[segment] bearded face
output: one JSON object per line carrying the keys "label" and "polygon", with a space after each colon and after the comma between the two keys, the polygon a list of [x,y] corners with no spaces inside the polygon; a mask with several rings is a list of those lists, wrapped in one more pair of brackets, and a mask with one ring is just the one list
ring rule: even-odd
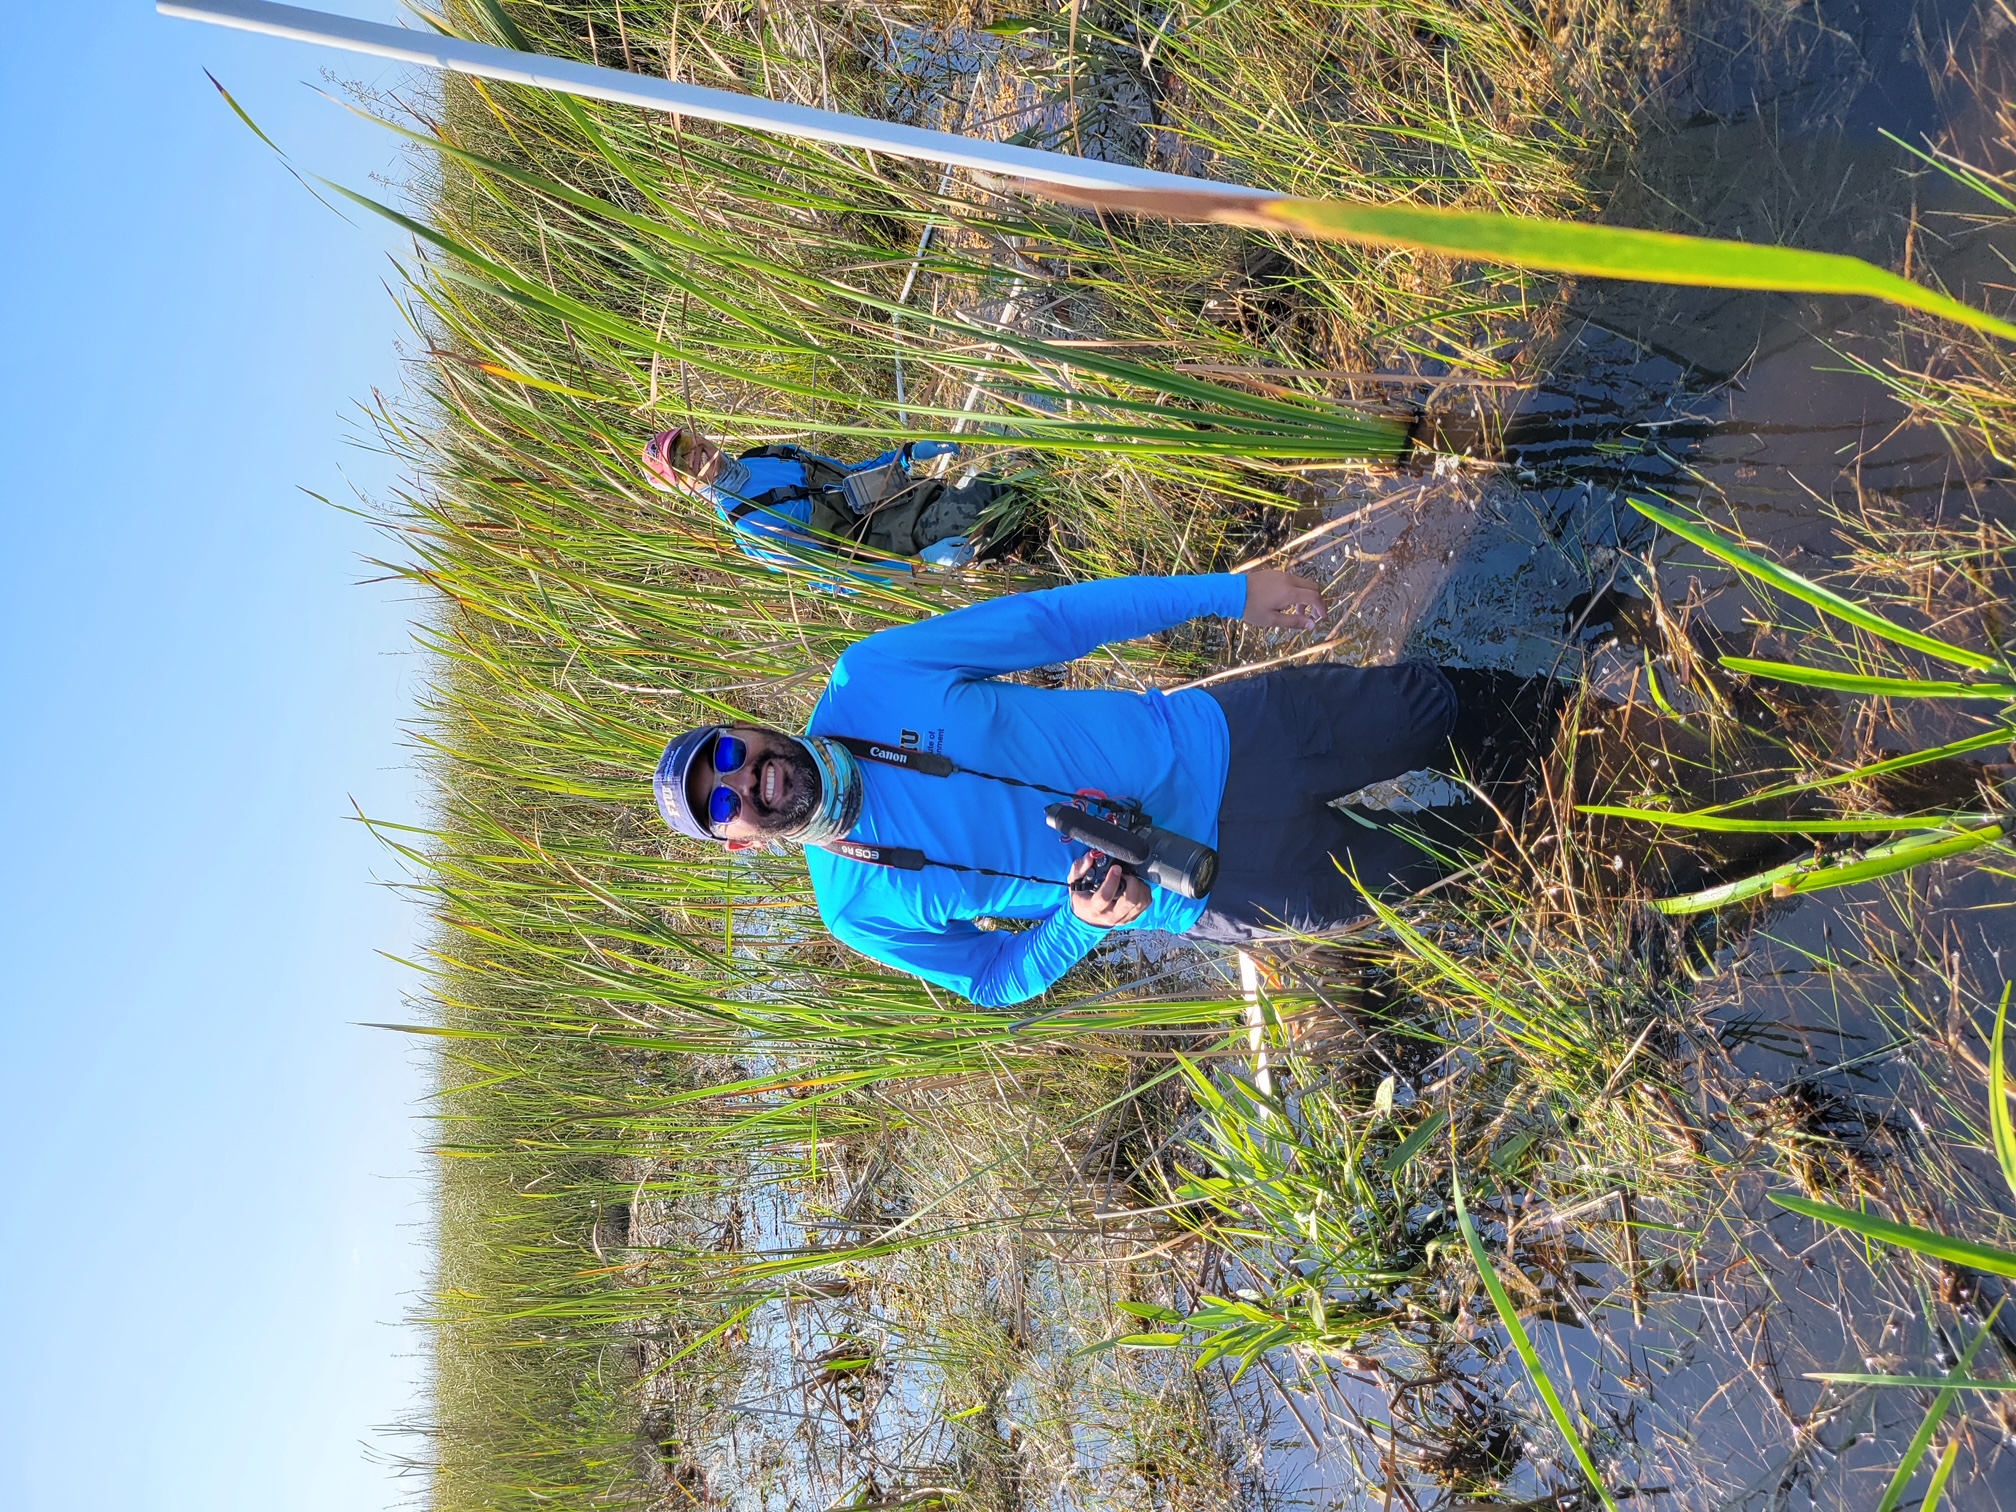
{"label": "bearded face", "polygon": [[764,760],[780,763],[780,790],[774,806],[769,805],[764,796],[768,774],[759,771],[757,779],[759,821],[766,836],[779,837],[788,836],[804,826],[819,805],[822,793],[822,784],[818,768],[812,758],[796,740],[788,740],[783,749],[768,756]]}
{"label": "bearded face", "polygon": [[[730,818],[709,820],[710,833],[724,841],[748,841],[791,837],[812,818],[822,798],[822,783],[817,764],[798,741],[778,730],[737,724],[724,732],[742,747],[742,759],[727,771],[720,770],[716,761],[696,761],[688,779],[688,797],[694,814],[705,816],[732,809]],[[724,791],[729,796],[716,802],[716,794]]]}

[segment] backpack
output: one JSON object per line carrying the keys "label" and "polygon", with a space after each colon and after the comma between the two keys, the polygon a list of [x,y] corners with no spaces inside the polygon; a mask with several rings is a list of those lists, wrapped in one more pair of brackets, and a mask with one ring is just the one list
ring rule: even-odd
{"label": "backpack", "polygon": [[795,445],[778,444],[759,447],[741,453],[738,460],[766,458],[797,462],[805,469],[805,482],[800,485],[780,485],[746,498],[738,498],[727,512],[727,518],[732,528],[754,509],[809,499],[825,503],[843,519],[850,519],[853,513],[845,506],[844,485],[849,471],[826,458],[803,451]]}

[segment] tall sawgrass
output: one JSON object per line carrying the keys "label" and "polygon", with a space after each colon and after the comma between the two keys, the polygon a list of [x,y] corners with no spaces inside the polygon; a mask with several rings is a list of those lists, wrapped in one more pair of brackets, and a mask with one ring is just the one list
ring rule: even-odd
{"label": "tall sawgrass", "polygon": [[[1275,537],[1323,470],[1397,456],[1407,387],[1348,374],[1515,374],[1553,315],[1546,282],[1410,253],[1086,216],[862,155],[765,142],[514,89],[451,79],[434,102],[371,102],[412,141],[416,179],[406,202],[365,195],[412,228],[413,398],[377,415],[414,483],[388,506],[386,565],[428,598],[433,678],[417,733],[441,795],[418,830],[380,826],[439,922],[416,1026],[437,1045],[441,1210],[436,1413],[419,1452],[441,1507],[581,1507],[641,1500],[1016,1506],[1063,1485],[1085,1503],[1220,1506],[1245,1491],[1238,1395],[1177,1352],[1095,1349],[1140,1316],[1262,1327],[1208,1287],[1260,1278],[1318,1345],[1368,1348],[1402,1301],[1444,1318],[1463,1305],[1455,1231],[1418,1211],[1456,1170],[1483,1215],[1518,1186],[1566,1210],[1687,1143],[1644,1049],[1669,1004],[1621,965],[1592,1002],[1588,963],[1631,960],[1629,927],[1537,893],[1477,891],[1442,916],[1388,916],[1358,948],[1399,1060],[1448,1056],[1461,1081],[1408,1100],[1422,1063],[1356,1076],[1291,1065],[1299,1101],[1277,1108],[1203,1072],[1241,1051],[1248,1006],[1204,960],[1101,953],[1019,1029],[850,955],[822,936],[796,859],[684,846],[657,823],[644,779],[667,733],[704,718],[802,719],[835,656],[862,635],[1008,587],[1114,571],[1222,568]],[[1162,15],[1092,5],[995,36],[927,7],[772,6],[737,15],[660,4],[455,4],[441,20],[465,33],[838,105],[1356,198],[1532,213],[1582,213],[1667,37],[1657,6],[1292,5]],[[650,430],[689,420],[743,443],[787,439],[864,453],[901,434],[958,435],[1025,485],[1051,526],[1045,553],[1015,569],[834,592],[736,554],[709,513],[649,493],[634,458]],[[1192,673],[1228,655],[1220,632],[1189,628],[1065,676],[1144,681]],[[1319,1020],[1350,974],[1323,960],[1268,995],[1279,1022]],[[1359,1181],[1371,1192],[1366,1223],[1322,1213],[1306,1251],[1280,1240],[1303,1195]]]}

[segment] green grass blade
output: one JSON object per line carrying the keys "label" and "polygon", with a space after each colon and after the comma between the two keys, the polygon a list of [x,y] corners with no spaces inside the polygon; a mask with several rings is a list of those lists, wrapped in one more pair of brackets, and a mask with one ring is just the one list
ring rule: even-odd
{"label": "green grass blade", "polygon": [[1598,1473],[1574,1423],[1527,1334],[1469,1216],[1459,1180],[1452,1173],[1452,1192],[1460,1229],[1498,1315],[1549,1412],[1589,1482],[1609,1512],[1618,1512],[1616,1504]]}
{"label": "green grass blade", "polygon": [[1904,830],[1946,830],[1972,819],[1991,823],[1988,816],[1952,816],[1901,817],[1885,815],[1838,818],[1799,818],[1780,820],[1746,820],[1708,813],[1645,809],[1608,805],[1578,805],[1576,811],[1591,815],[1629,819],[1666,827],[1733,833],[1842,834],[1894,832]]}
{"label": "green grass blade", "polygon": [[1877,1512],[1894,1512],[1901,1501],[1904,1490],[1956,1396],[1950,1388],[1939,1391],[1910,1442],[1879,1503]]}
{"label": "green grass blade", "polygon": [[288,157],[287,153],[270,138],[229,91],[214,75],[205,68],[205,74],[225,102],[238,118],[260,141],[285,161]]}
{"label": "green grass blade", "polygon": [[1662,714],[1685,728],[1692,728],[1667,697],[1661,686],[1654,659],[1649,651],[1644,653],[1643,660],[1647,690]]}
{"label": "green grass blade", "polygon": [[[502,178],[675,247],[687,255],[703,254],[722,258],[732,266],[794,284],[814,297],[839,299],[886,316],[899,314],[914,324],[970,338],[980,338],[1028,358],[1151,387],[1171,397],[1221,406],[1259,421],[1274,420],[1291,427],[1354,427],[1364,432],[1372,454],[1397,455],[1406,449],[1407,429],[1405,423],[1358,413],[1334,404],[1295,404],[1251,394],[1200,378],[1085,349],[1061,347],[1037,337],[1002,329],[979,330],[968,322],[898,305],[860,288],[807,276],[780,262],[745,250],[731,256],[724,249],[665,221],[654,220],[550,178],[367,113],[365,117],[395,133],[490,175]],[[377,202],[352,195],[359,203],[382,214],[389,212]]]}
{"label": "green grass blade", "polygon": [[2012,214],[2016,214],[2016,199],[2012,199],[2000,182],[1959,159],[1941,151],[1927,152],[1885,128],[1879,134],[1934,169]]}
{"label": "green grass blade", "polygon": [[2005,825],[1993,822],[1966,833],[1944,837],[1937,833],[1916,835],[1867,852],[1857,861],[1820,868],[1795,882],[1794,893],[1810,892],[1872,880],[1986,846],[2004,837]]}
{"label": "green grass blade", "polygon": [[[1943,1384],[1910,1443],[1879,1504],[1878,1512],[1893,1512],[1901,1500],[1905,1487],[1932,1441],[1937,1429],[1958,1396],[1950,1382]],[[2000,1303],[1984,1322],[1953,1371],[1953,1376],[1964,1376],[1987,1337]],[[1944,1477],[1935,1473],[1933,1488],[1925,1503],[1928,1507],[1936,1503],[1939,1490],[1943,1489]]]}
{"label": "green grass blade", "polygon": [[[512,19],[495,0],[474,0],[494,29],[502,45],[520,52],[536,53],[540,50],[529,40]],[[556,92],[555,100],[573,103],[568,96]]]}
{"label": "green grass blade", "polygon": [[2012,1125],[2008,1102],[2009,1089],[2006,1073],[2005,1050],[2005,1031],[2012,990],[2016,982],[2006,983],[1998,1008],[1992,1034],[1989,1079],[1990,1118],[1994,1146],[1999,1164],[2012,1193],[2016,1193],[2016,1125]]}
{"label": "green grass blade", "polygon": [[[1264,402],[1178,374],[1166,373],[1151,382],[1165,396],[1160,402],[1103,396],[1097,402],[1106,408],[1190,421],[1192,429],[1069,420],[1036,410],[994,419],[1004,430],[1000,440],[973,433],[956,438],[967,442],[1112,452],[1122,449],[1178,454],[1259,457],[1395,457],[1405,448],[1407,429],[1400,422],[1355,414],[1332,405],[1320,410],[1273,405],[1293,417],[1251,415]],[[323,178],[330,191],[392,222],[461,265],[441,267],[440,276],[533,309],[542,309],[600,337],[731,379],[746,377],[742,364],[723,358],[710,359],[655,337],[649,328],[552,288],[469,245],[366,195]],[[1070,351],[1069,366],[1112,374],[1132,373],[1146,381],[1160,370]],[[815,384],[772,378],[764,380],[772,394],[816,403],[831,397]],[[1169,403],[1168,398],[1208,395],[1234,413],[1183,410]],[[910,404],[910,414],[964,421],[966,410]],[[1042,344],[999,332],[977,332],[995,346],[1035,348]],[[1040,394],[1044,387],[1032,377],[1010,374],[1004,384],[1026,394]],[[863,409],[893,414],[894,400],[862,400]],[[881,303],[852,292],[847,297],[866,308]],[[859,426],[825,426],[834,433],[858,431]],[[884,435],[887,428],[872,428],[866,433]],[[789,430],[796,423],[774,417]]]}
{"label": "green grass blade", "polygon": [[1549,272],[1694,286],[1873,297],[1947,319],[2014,341],[2016,327],[1858,258],[1727,240],[1487,213],[1409,206],[1373,206],[1329,200],[1234,201],[1228,197],[1223,210],[1208,218],[1262,226],[1320,239],[1410,248]]}
{"label": "green grass blade", "polygon": [[1770,1199],[1780,1207],[1815,1220],[1850,1230],[1866,1238],[1884,1242],[1954,1264],[2009,1277],[2016,1277],[2016,1253],[1885,1219],[1871,1214],[1773,1193]]}
{"label": "green grass blade", "polygon": [[1806,858],[1745,878],[1694,893],[1655,901],[1654,908],[1675,915],[1702,912],[1769,893],[1787,895],[1817,891],[1878,878],[1989,845],[2003,838],[2006,826],[1998,821],[1958,835],[1940,831],[1916,834],[1864,852],[1858,861],[1827,865]]}
{"label": "green grass blade", "polygon": [[1937,1467],[1921,1505],[1920,1512],[1935,1512],[1955,1464],[1961,1441],[1957,1437],[1949,1441]]}
{"label": "green grass blade", "polygon": [[1805,667],[1794,664],[1740,657],[1719,657],[1720,663],[1730,670],[1749,675],[1769,677],[1783,682],[1869,696],[2003,700],[2016,699],[2016,685],[1872,676]]}
{"label": "green grass blade", "polygon": [[1447,1110],[1438,1108],[1422,1121],[1383,1162],[1382,1169],[1389,1175],[1396,1174],[1448,1125],[1449,1119]]}
{"label": "green grass blade", "polygon": [[1635,497],[1629,501],[1633,508],[1665,529],[1763,583],[1880,638],[1919,651],[1934,658],[1977,670],[1991,670],[2001,665],[1993,655],[1971,651],[1906,628],[1747,549],[1702,522],[1690,520]]}
{"label": "green grass blade", "polygon": [[780,1292],[760,1295],[733,1313],[725,1320],[695,1339],[657,1366],[653,1374],[658,1375],[701,1350],[708,1344],[732,1331],[762,1306],[787,1294]]}
{"label": "green grass blade", "polygon": [[2016,741],[2016,728],[2003,727],[1923,751],[1890,758],[1817,780],[1782,784],[1730,802],[1695,811],[1700,814],[1713,814],[1749,804],[1797,794],[1814,792],[1907,769],[1940,760]]}
{"label": "green grass blade", "polygon": [[1808,1372],[1805,1378],[1829,1383],[1904,1388],[1943,1388],[1990,1393],[2016,1392],[2016,1380],[1992,1380],[1978,1379],[1956,1374],[1947,1376],[1878,1374],[1843,1372]]}
{"label": "green grass blade", "polygon": [[1508,1037],[1550,1055],[1579,1059],[1586,1050],[1558,1030],[1567,1027],[1544,1021],[1542,1017],[1497,991],[1399,916],[1397,912],[1358,882],[1358,889],[1377,918],[1414,955],[1446,979],[1483,1003],[1500,1019],[1509,1020],[1512,1027],[1499,1026]]}

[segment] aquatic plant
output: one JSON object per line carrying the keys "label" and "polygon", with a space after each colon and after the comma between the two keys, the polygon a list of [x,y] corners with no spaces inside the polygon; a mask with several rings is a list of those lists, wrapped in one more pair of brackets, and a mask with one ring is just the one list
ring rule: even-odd
{"label": "aquatic plant", "polygon": [[1659,900],[1656,906],[1670,914],[1696,913],[1765,896],[1780,898],[1877,879],[1937,861],[2006,845],[2013,822],[2005,813],[1947,813],[1923,817],[1877,814],[1756,819],[1731,815],[1727,810],[1767,799],[1793,799],[2016,741],[2016,677],[2007,648],[1976,650],[1906,627],[1743,547],[1705,523],[1691,521],[1642,499],[1631,501],[1639,513],[1760,583],[1888,645],[1902,648],[1978,674],[1968,681],[1844,671],[1726,654],[1718,659],[1729,671],[1782,683],[1872,697],[2003,703],[2004,711],[1986,730],[1916,753],[1863,764],[1826,777],[1775,785],[1734,804],[1693,811],[1672,811],[1603,804],[1581,805],[1583,813],[1634,820],[1673,829],[1728,833],[1851,835],[1904,831],[1919,832],[1851,855],[1804,859],[1693,893]]}
{"label": "aquatic plant", "polygon": [[[1850,354],[1849,363],[1901,399],[1917,418],[1939,426],[1964,452],[1983,453],[2005,466],[2016,464],[2016,356],[2005,343],[1979,338],[1953,339],[1944,333],[1913,327],[1904,350],[1879,362]],[[1992,239],[2016,223],[2016,175],[1997,173],[1939,145],[1903,141],[1893,135],[1891,139],[1960,193],[1961,205],[1946,213],[1959,234]],[[1975,149],[2005,157],[2016,145],[2016,125],[2005,112],[1996,112],[1991,140]]]}

